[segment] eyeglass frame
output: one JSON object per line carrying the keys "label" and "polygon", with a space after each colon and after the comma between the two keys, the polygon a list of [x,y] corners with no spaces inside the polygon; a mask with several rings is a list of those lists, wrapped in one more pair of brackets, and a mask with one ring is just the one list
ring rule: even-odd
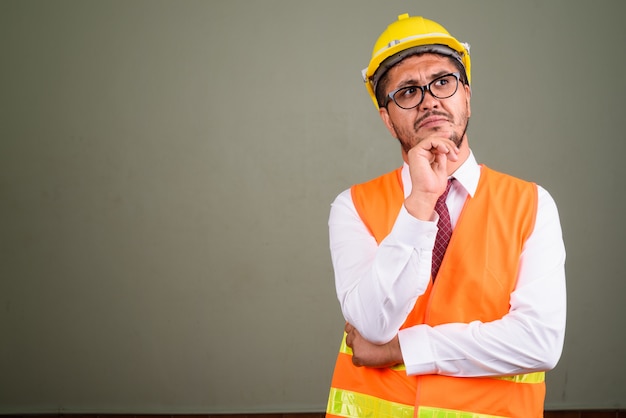
{"label": "eyeglass frame", "polygon": [[[428,91],[431,95],[433,97],[437,99],[446,99],[451,97],[455,95],[458,90],[460,79],[460,72],[451,72],[437,77],[431,81],[427,84],[422,86],[414,85],[410,85],[401,87],[390,92],[386,97],[386,101],[383,107],[387,107],[391,100],[395,105],[402,109],[407,110],[413,109],[418,106],[422,103],[425,97],[426,91]],[[419,88],[422,94],[420,99],[417,104],[411,107],[407,108],[400,106],[396,101],[394,97],[399,91],[408,88]],[[456,81],[456,87],[454,91],[448,96],[444,97],[440,97],[434,94],[431,90],[430,86],[435,82],[445,77],[451,76],[451,75],[455,77]]]}

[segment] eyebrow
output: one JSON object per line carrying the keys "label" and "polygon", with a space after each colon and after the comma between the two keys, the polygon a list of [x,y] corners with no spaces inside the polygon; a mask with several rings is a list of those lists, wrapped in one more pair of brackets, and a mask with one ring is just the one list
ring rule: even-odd
{"label": "eyebrow", "polygon": [[[411,78],[411,79],[404,80],[397,85],[397,88],[402,88],[410,86],[423,86],[417,82],[417,80]],[[427,84],[436,79],[444,75],[452,73],[451,72],[447,70],[443,70],[432,74],[430,80]]]}

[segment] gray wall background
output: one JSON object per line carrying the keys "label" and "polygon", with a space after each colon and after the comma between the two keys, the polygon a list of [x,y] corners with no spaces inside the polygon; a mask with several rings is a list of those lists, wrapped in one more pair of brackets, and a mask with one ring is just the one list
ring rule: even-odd
{"label": "gray wall background", "polygon": [[477,158],[492,167],[540,183],[552,193],[560,209],[568,254],[568,329],[562,361],[548,376],[547,408],[626,408],[624,221],[615,218],[625,212],[622,160],[626,152],[624,126],[626,86],[624,53],[626,4],[620,0],[480,1],[267,0],[263,1],[0,1],[0,413],[45,412],[204,413],[216,412],[323,411],[343,324],[334,292],[326,225],[330,202],[345,188],[399,166],[400,149],[384,128],[359,78],[377,35],[401,13],[421,14],[440,21],[456,36],[473,44],[473,117],[468,135]]}

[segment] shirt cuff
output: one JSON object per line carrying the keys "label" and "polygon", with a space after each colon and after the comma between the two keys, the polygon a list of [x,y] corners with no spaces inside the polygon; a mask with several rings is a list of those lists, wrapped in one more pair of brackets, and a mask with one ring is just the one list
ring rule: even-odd
{"label": "shirt cuff", "polygon": [[400,346],[407,375],[412,375],[433,374],[437,373],[434,353],[427,333],[428,325],[418,325],[408,328],[399,331],[398,335]]}

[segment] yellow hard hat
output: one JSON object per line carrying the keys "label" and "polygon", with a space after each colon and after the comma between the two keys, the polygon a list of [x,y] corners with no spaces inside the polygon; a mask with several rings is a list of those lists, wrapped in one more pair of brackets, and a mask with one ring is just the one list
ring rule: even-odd
{"label": "yellow hard hat", "polygon": [[444,27],[437,23],[419,16],[410,17],[409,14],[398,15],[398,20],[389,25],[376,41],[368,67],[362,70],[362,74],[366,87],[376,106],[378,108],[375,91],[377,83],[387,70],[408,56],[419,53],[430,52],[451,56],[461,62],[465,68],[468,84],[471,80],[470,46],[466,43],[462,43],[453,37]]}

